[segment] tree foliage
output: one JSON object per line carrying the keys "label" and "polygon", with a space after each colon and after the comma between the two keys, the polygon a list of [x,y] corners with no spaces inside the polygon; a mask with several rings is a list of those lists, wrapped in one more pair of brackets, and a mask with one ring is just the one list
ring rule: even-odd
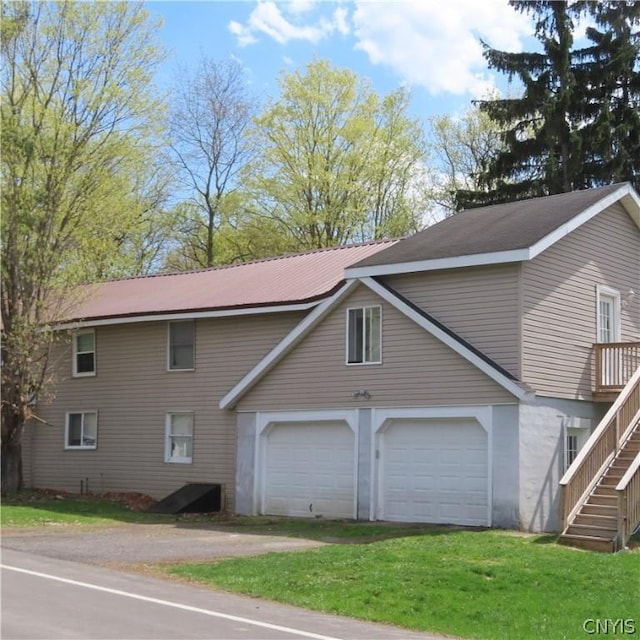
{"label": "tree foliage", "polygon": [[431,206],[439,209],[439,214],[446,216],[453,215],[457,210],[456,194],[460,191],[477,191],[484,187],[481,177],[482,172],[501,149],[500,130],[492,119],[476,105],[472,105],[465,113],[458,117],[445,114],[432,117],[429,122],[430,144]]}
{"label": "tree foliage", "polygon": [[11,493],[21,485],[21,437],[25,421],[32,415],[32,400],[43,393],[48,377],[48,358],[54,333],[45,329],[50,319],[63,317],[74,301],[72,293],[77,283],[123,270],[124,249],[140,232],[140,213],[150,206],[151,187],[141,194],[131,176],[153,176],[141,170],[151,149],[140,141],[153,140],[152,122],[158,122],[161,106],[150,98],[150,82],[158,56],[154,30],[142,5],[130,3],[14,2],[2,5],[2,174],[2,283],[1,304],[2,328],[2,491]]}
{"label": "tree foliage", "polygon": [[[510,5],[533,16],[535,37],[541,42],[542,51],[513,53],[496,50],[485,44],[485,55],[490,67],[520,81],[524,88],[521,97],[480,101],[480,107],[501,130],[503,147],[481,172],[481,189],[461,189],[457,194],[458,207],[500,202],[563,192],[627,180],[638,185],[638,141],[640,137],[638,106],[640,99],[640,42],[638,33],[640,2],[577,2],[573,4],[546,0],[511,0]],[[587,13],[596,23],[585,32],[592,45],[578,50],[574,45],[575,23]]]}
{"label": "tree foliage", "polygon": [[253,132],[258,153],[243,175],[250,202],[258,227],[274,226],[295,250],[332,246],[351,241],[403,234],[419,226],[419,212],[414,209],[415,190],[425,152],[421,127],[407,115],[409,95],[402,89],[381,98],[369,85],[350,70],[334,68],[327,61],[315,60],[304,69],[283,75],[280,80],[280,95],[255,121]]}
{"label": "tree foliage", "polygon": [[245,85],[243,68],[237,60],[217,61],[204,57],[193,75],[181,69],[170,120],[171,146],[175,163],[184,186],[190,194],[188,202],[180,203],[178,213],[177,242],[170,256],[169,265],[182,264],[183,268],[208,267],[221,262],[217,255],[217,242],[215,236],[232,204],[227,202],[238,187],[238,174],[252,156],[251,138],[245,134],[256,108],[255,99],[250,96]]}

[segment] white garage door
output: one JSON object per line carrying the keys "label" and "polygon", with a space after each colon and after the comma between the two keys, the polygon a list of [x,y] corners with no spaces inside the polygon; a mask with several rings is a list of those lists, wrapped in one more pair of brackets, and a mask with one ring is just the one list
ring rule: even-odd
{"label": "white garage door", "polygon": [[354,518],[354,433],[345,422],[336,422],[294,423],[283,423],[272,425],[266,435],[264,498],[262,511],[266,514],[309,517]]}
{"label": "white garage door", "polygon": [[394,521],[459,524],[464,525],[488,525],[488,490],[487,433],[475,420],[451,420],[404,419],[391,421],[381,435],[380,450],[379,518]]}

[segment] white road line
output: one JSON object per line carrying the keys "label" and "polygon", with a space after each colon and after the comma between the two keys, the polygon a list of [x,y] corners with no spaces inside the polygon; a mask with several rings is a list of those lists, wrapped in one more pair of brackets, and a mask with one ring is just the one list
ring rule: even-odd
{"label": "white road line", "polygon": [[78,581],[44,573],[7,565],[0,563],[0,567],[4,569],[68,584],[139,600],[201,614],[256,626],[267,629],[284,632],[318,640],[340,640],[336,638],[254,620],[211,610],[191,606],[169,601],[141,595],[129,592]]}

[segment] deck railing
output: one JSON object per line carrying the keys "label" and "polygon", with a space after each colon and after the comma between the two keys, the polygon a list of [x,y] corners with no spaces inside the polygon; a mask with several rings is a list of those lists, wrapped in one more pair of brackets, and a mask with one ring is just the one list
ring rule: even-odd
{"label": "deck railing", "polygon": [[633,533],[640,523],[640,453],[638,453],[628,469],[616,487],[618,510],[618,544],[619,548],[624,548],[628,539]]}
{"label": "deck railing", "polygon": [[615,402],[591,435],[565,474],[560,482],[563,526],[563,530],[575,514],[583,501],[595,485],[608,464],[613,460],[619,447],[634,424],[633,420],[640,410],[640,365],[631,377]]}
{"label": "deck railing", "polygon": [[640,365],[640,342],[619,342],[615,343],[598,343],[594,345],[595,357],[595,392],[620,391],[625,385]]}

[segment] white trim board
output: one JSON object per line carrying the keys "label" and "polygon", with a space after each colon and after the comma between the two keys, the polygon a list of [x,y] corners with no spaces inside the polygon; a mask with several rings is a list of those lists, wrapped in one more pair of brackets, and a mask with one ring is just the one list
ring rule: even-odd
{"label": "white trim board", "polygon": [[349,280],[332,296],[317,307],[307,316],[261,360],[220,400],[219,405],[220,409],[232,409],[240,398],[247,392],[272,368],[303,339],[310,330],[314,327],[350,292],[357,286],[358,280]]}
{"label": "white trim board", "polygon": [[406,303],[397,297],[390,291],[371,278],[366,277],[359,279],[362,283],[406,316],[477,368],[518,399],[522,399],[527,395],[527,391],[515,381],[511,379],[493,367],[474,352],[430,321]]}
{"label": "white trim board", "polygon": [[627,211],[634,222],[640,229],[640,198],[630,184],[624,184],[614,192],[604,197],[550,233],[528,248],[518,249],[426,260],[422,260],[364,267],[347,268],[344,275],[348,278],[359,278],[446,269],[525,261],[530,261],[564,237],[590,220],[603,210],[619,201]]}

